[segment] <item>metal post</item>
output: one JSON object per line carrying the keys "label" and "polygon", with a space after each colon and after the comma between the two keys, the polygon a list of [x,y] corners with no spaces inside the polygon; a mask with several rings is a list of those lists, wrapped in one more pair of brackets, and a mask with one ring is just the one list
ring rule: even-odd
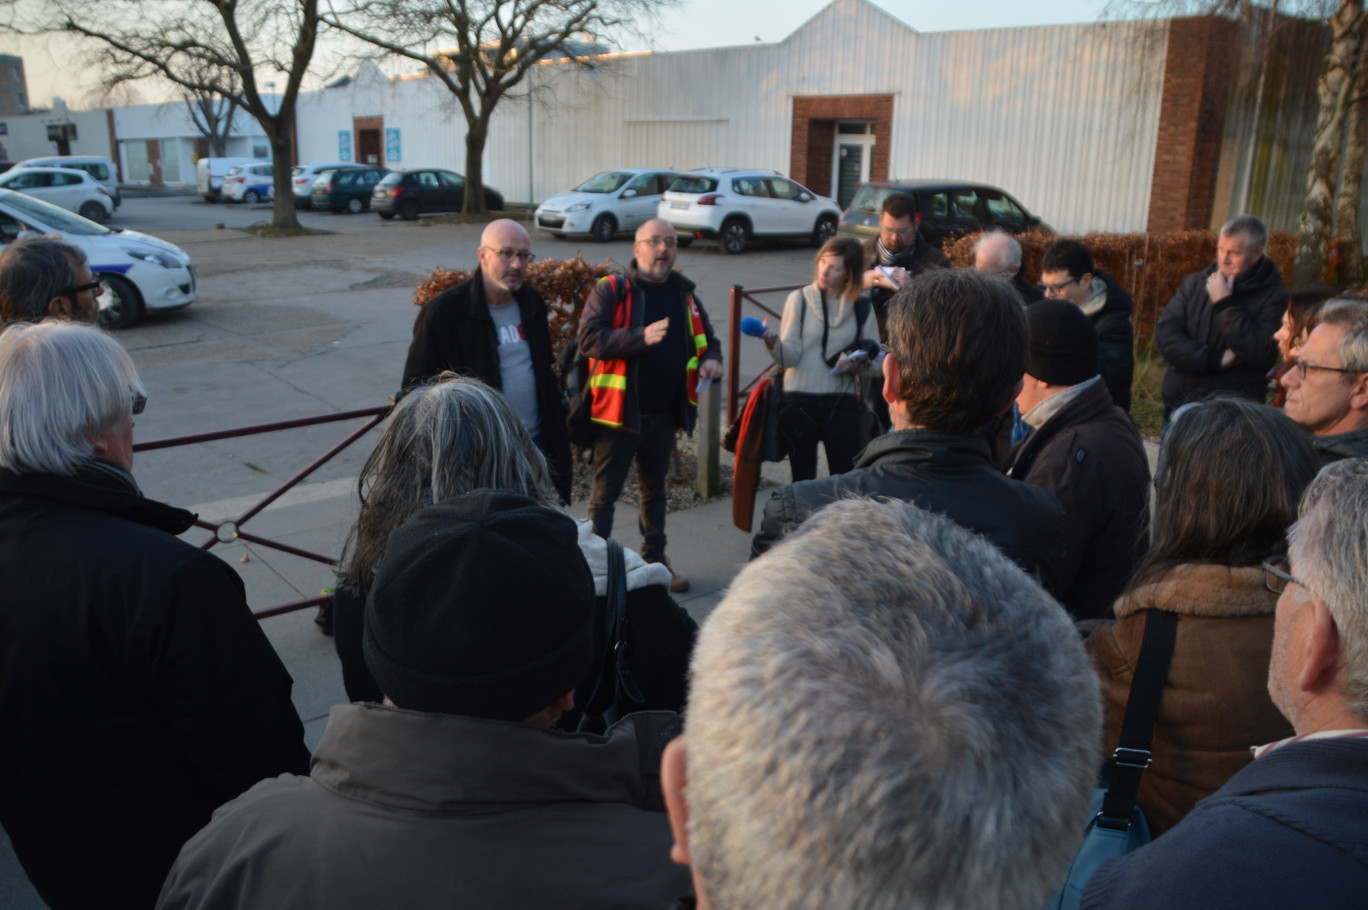
{"label": "metal post", "polygon": [[697,458],[696,490],[705,500],[717,496],[720,491],[719,466],[719,451],[722,434],[721,421],[721,389],[715,382],[699,396],[696,432]]}

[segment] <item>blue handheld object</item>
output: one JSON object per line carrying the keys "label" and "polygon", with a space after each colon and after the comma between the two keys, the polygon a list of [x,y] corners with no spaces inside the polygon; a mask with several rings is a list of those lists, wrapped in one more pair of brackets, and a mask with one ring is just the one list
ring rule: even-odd
{"label": "blue handheld object", "polygon": [[756,337],[763,336],[766,330],[766,327],[763,321],[753,316],[746,316],[740,320],[740,329],[743,334]]}

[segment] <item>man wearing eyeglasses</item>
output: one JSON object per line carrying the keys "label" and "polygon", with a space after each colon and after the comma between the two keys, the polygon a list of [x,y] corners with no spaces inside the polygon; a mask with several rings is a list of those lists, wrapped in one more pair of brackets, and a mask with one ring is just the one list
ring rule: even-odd
{"label": "man wearing eyeglasses", "polygon": [[1283,410],[1310,434],[1323,465],[1348,457],[1368,456],[1368,302],[1348,299],[1334,299],[1323,305],[1318,315],[1318,323],[1280,382],[1288,390]]}
{"label": "man wearing eyeglasses", "polygon": [[1323,469],[1303,495],[1297,522],[1288,530],[1289,557],[1264,562],[1265,584],[1278,595],[1267,687],[1273,701],[1293,726],[1296,736],[1269,744],[1250,743],[1255,759],[1160,838],[1130,855],[1101,864],[1082,899],[1082,908],[1293,907],[1360,908],[1368,889],[1368,869],[1362,846],[1368,842],[1368,533],[1368,460],[1346,459]]}
{"label": "man wearing eyeglasses", "polygon": [[870,293],[870,300],[876,314],[883,317],[889,298],[911,279],[930,270],[950,268],[949,261],[942,251],[925,240],[920,233],[921,217],[912,198],[904,193],[893,193],[884,200],[879,218],[879,236],[865,243],[867,270],[863,277],[863,287]]}
{"label": "man wearing eyeglasses", "polygon": [[93,324],[98,320],[99,310],[98,299],[103,293],[102,284],[94,278],[85,251],[55,236],[43,235],[18,239],[8,245],[0,254],[0,325],[18,321],[34,322],[51,317]]}
{"label": "man wearing eyeglasses", "polygon": [[448,371],[475,377],[501,391],[547,459],[556,490],[564,504],[570,499],[572,472],[569,436],[563,419],[559,387],[552,367],[555,355],[550,340],[547,305],[539,293],[525,281],[533,259],[528,232],[515,221],[500,218],[485,227],[477,253],[479,267],[469,279],[427,301],[417,315],[403,376],[403,390]]}
{"label": "man wearing eyeglasses", "polygon": [[690,582],[674,571],[665,553],[666,477],[677,428],[691,433],[696,421],[698,381],[723,378],[721,347],[705,310],[694,295],[695,284],[674,269],[678,243],[675,229],[662,219],[652,219],[637,229],[633,259],[624,274],[600,279],[585,302],[578,330],[578,350],[589,359],[589,389],[594,435],[594,478],[588,513],[597,535],[611,537],[615,507],[632,462],[636,461],[640,503],[639,526],[644,541],[640,552],[645,561],[663,563],[672,572],[671,592],[687,592]]}
{"label": "man wearing eyeglasses", "polygon": [[1289,295],[1276,266],[1263,255],[1268,232],[1260,220],[1250,215],[1238,215],[1219,230],[1216,263],[1186,277],[1160,316],[1154,334],[1155,346],[1168,364],[1162,387],[1165,425],[1178,406],[1222,391],[1263,402],[1267,387],[1266,372],[1278,361],[1279,351],[1274,335],[1280,327]]}
{"label": "man wearing eyeglasses", "polygon": [[1134,331],[1131,323],[1132,295],[1118,285],[1112,277],[1097,267],[1087,246],[1078,241],[1065,239],[1052,244],[1042,257],[1040,289],[1046,298],[1066,300],[1078,307],[1093,323],[1098,335],[1098,367],[1114,404],[1129,414],[1134,367]]}

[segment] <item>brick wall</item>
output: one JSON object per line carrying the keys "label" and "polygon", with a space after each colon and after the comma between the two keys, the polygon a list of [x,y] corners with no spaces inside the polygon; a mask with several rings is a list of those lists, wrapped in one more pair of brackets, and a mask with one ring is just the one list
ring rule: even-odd
{"label": "brick wall", "polygon": [[830,195],[835,124],[837,120],[870,120],[875,122],[875,142],[870,169],[871,179],[888,180],[893,95],[798,96],[793,99],[793,116],[790,176],[818,194]]}

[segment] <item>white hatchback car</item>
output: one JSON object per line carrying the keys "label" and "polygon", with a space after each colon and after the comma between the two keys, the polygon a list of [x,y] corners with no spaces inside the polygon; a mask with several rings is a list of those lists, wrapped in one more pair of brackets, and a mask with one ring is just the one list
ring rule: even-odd
{"label": "white hatchback car", "polygon": [[144,311],[175,309],[189,305],[196,297],[196,280],[190,256],[178,247],[154,237],[132,231],[112,230],[38,199],[0,188],[0,243],[8,243],[28,232],[59,235],[62,239],[85,250],[93,273],[104,285],[104,292],[99,298],[101,326],[111,330],[130,327]]}
{"label": "white hatchback car", "polygon": [[230,169],[224,179],[221,194],[222,198],[229,202],[243,202],[249,205],[254,205],[261,201],[270,200],[273,196],[273,163],[267,162],[237,166]]}
{"label": "white hatchback car", "polygon": [[21,192],[76,213],[92,221],[103,222],[113,214],[115,206],[105,187],[84,171],[66,168],[44,167],[16,167],[0,175],[0,188]]}
{"label": "white hatchback car", "polygon": [[663,195],[658,207],[658,216],[673,225],[682,237],[716,238],[728,254],[740,254],[752,238],[808,238],[817,247],[835,234],[841,212],[834,200],[816,195],[799,184],[775,171],[728,168],[704,168],[681,175]]}
{"label": "white hatchback car", "polygon": [[678,176],[677,172],[666,169],[619,169],[598,174],[571,191],[551,196],[536,209],[535,218],[538,228],[559,237],[571,234],[589,234],[596,241],[609,242],[617,232],[632,231],[655,216],[661,195]]}

